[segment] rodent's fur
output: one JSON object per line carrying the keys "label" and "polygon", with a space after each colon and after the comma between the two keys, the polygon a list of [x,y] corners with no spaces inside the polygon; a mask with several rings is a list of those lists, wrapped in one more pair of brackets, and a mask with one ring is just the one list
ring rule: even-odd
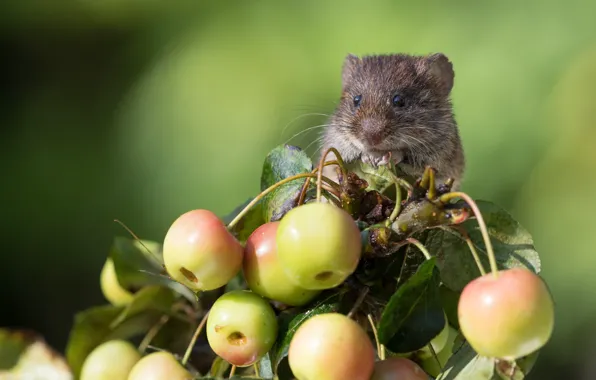
{"label": "rodent's fur", "polygon": [[[347,163],[359,159],[374,165],[385,163],[390,151],[391,157],[404,173],[417,177],[421,175],[428,164],[435,169],[439,182],[453,177],[455,190],[459,189],[465,167],[465,159],[458,129],[453,113],[450,95],[454,80],[454,71],[451,63],[445,55],[438,53],[425,56],[415,56],[403,54],[379,55],[359,57],[348,55],[345,59],[342,71],[342,94],[338,105],[325,130],[321,152],[330,147],[336,148]],[[359,106],[354,103],[354,96],[361,96]],[[334,157],[329,155],[327,161]]]}

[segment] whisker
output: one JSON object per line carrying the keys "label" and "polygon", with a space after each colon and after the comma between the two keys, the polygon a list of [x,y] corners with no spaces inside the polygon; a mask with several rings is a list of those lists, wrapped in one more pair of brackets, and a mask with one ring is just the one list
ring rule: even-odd
{"label": "whisker", "polygon": [[[307,145],[303,150],[305,151],[309,149],[313,144],[321,142],[324,136],[320,136]],[[318,149],[316,149],[312,156],[313,156],[320,150],[320,146]],[[311,158],[312,160],[312,157]]]}
{"label": "whisker", "polygon": [[297,137],[302,134],[314,129],[321,128],[328,126],[328,124],[322,124],[320,125],[319,125],[307,128],[293,135],[292,137],[285,141],[284,145],[285,144],[289,143],[291,140]]}
{"label": "whisker", "polygon": [[312,116],[320,116],[329,117],[329,115],[321,113],[308,113],[300,115],[293,119],[288,123],[286,125],[282,130],[280,134],[280,137],[282,137],[285,132],[290,125],[302,118]]}

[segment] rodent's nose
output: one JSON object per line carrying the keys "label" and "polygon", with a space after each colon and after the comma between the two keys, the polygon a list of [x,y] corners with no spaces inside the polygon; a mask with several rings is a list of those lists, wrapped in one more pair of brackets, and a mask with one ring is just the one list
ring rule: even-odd
{"label": "rodent's nose", "polygon": [[378,145],[383,142],[384,136],[384,131],[383,126],[379,123],[373,120],[369,119],[364,119],[361,124],[362,128],[362,133],[365,141],[368,145],[372,147]]}

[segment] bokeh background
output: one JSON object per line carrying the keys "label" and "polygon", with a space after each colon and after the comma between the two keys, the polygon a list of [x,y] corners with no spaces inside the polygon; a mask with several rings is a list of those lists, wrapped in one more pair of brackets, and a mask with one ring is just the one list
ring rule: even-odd
{"label": "bokeh background", "polygon": [[[346,53],[443,52],[453,60],[456,74],[453,102],[469,162],[463,189],[474,197],[494,201],[510,210],[532,233],[543,260],[543,271],[558,304],[555,335],[541,356],[531,379],[596,379],[596,251],[596,37],[596,2],[587,0],[420,1],[363,1],[235,2],[99,0],[5,1],[0,4],[0,192],[1,206],[0,325],[33,328],[42,333],[53,346],[63,351],[74,312],[104,302],[97,281],[114,234],[127,235],[112,219],[119,218],[142,237],[161,241],[170,223],[181,213],[194,208],[208,208],[223,215],[258,191],[262,160],[273,146],[286,142],[306,147],[319,136],[320,127],[291,137],[307,128],[323,124],[339,96],[341,64]],[[307,150],[314,155],[316,143]]]}

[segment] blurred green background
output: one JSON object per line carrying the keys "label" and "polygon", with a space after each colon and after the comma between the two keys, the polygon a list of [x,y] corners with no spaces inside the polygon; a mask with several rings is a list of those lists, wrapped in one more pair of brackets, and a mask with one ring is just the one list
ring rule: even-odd
{"label": "blurred green background", "polygon": [[557,302],[556,333],[541,357],[531,379],[596,379],[596,275],[596,226],[596,21],[596,2],[587,0],[539,1],[332,1],[269,2],[120,0],[34,1],[4,1],[0,6],[0,143],[2,242],[0,325],[29,327],[41,331],[54,347],[63,350],[75,311],[104,302],[99,289],[99,273],[114,234],[126,235],[112,220],[118,217],[142,237],[161,241],[170,223],[181,213],[194,208],[208,208],[223,215],[257,192],[262,162],[269,149],[285,141],[305,147],[320,135],[317,128],[288,139],[307,128],[323,124],[340,94],[340,68],[346,53],[443,52],[453,60],[456,76],[453,100],[469,164],[463,189],[476,198],[492,200],[509,209],[533,234],[543,261],[543,271]]}

